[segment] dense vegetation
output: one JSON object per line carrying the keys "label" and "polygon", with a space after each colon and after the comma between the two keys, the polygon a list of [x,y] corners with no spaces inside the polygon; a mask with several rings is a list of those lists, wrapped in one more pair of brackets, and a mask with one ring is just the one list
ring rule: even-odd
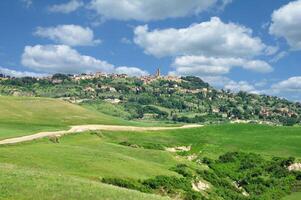
{"label": "dense vegetation", "polygon": [[[294,162],[294,158],[288,158],[286,159],[275,157],[271,160],[266,160],[257,154],[237,152],[231,152],[221,155],[216,161],[205,157],[202,162],[208,165],[210,169],[196,169],[184,164],[180,164],[171,169],[182,175],[182,177],[168,176],[159,176],[145,180],[137,180],[114,178],[104,178],[102,182],[147,193],[155,193],[163,195],[167,195],[173,198],[178,197],[189,200],[192,199],[203,199],[246,200],[250,199],[254,200],[267,199],[271,199],[275,200],[280,199],[291,193],[294,186],[299,184],[301,180],[301,172],[289,172],[287,167]],[[203,191],[194,191],[192,184],[198,182],[198,180],[204,180],[212,185],[213,189],[209,187]]]}
{"label": "dense vegetation", "polygon": [[263,95],[249,94],[245,92],[233,93],[229,91],[219,90],[214,89],[197,77],[182,77],[181,79],[171,80],[163,77],[155,79],[150,82],[144,82],[141,78],[117,76],[109,76],[84,79],[76,79],[72,76],[57,74],[52,77],[40,79],[27,77],[21,78],[13,78],[0,80],[0,95],[29,96],[60,98],[76,103],[79,103],[89,108],[98,109],[108,114],[129,119],[137,119],[152,120],[169,121],[191,123],[201,123],[220,122],[232,120],[246,120],[250,122],[268,122],[287,125],[292,125],[300,123],[301,109],[301,103],[293,103],[280,98]]}

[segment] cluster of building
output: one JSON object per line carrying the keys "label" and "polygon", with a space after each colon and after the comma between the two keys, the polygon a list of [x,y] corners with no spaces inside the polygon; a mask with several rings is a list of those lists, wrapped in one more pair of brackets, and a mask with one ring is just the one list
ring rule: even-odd
{"label": "cluster of building", "polygon": [[283,115],[290,117],[296,116],[298,114],[292,111],[288,108],[278,108],[274,111],[271,110],[267,108],[262,108],[260,112],[260,116],[261,115],[265,117],[269,117],[272,116],[275,112],[280,114]]}
{"label": "cluster of building", "polygon": [[[101,72],[95,72],[97,73],[84,74],[68,75],[68,77],[75,81],[86,80],[91,80],[97,78],[110,78],[114,79],[119,78],[128,78],[128,75],[126,74],[109,74]],[[155,74],[156,75],[150,75],[138,77],[137,78],[145,84],[148,84],[159,79],[162,80],[172,81],[177,82],[181,82],[182,80],[181,78],[174,76],[162,76],[159,69],[158,68]],[[40,79],[44,79],[52,81],[54,83],[58,84],[62,82],[62,80],[57,79],[59,80],[54,79],[51,77],[45,77]]]}
{"label": "cluster of building", "polygon": [[[101,72],[95,72],[97,73],[84,74],[86,73],[81,74],[71,75],[72,74],[66,75],[71,79],[76,81],[85,80],[91,80],[97,78],[114,78],[112,79],[119,78],[128,78],[128,75],[126,74],[109,74]],[[148,84],[156,80],[161,79],[159,80],[164,80],[176,82],[180,82],[183,80],[182,79],[176,76],[169,76],[171,75],[166,76],[162,76],[159,68],[156,72],[154,75],[150,75],[138,77],[137,78],[143,82],[143,83]],[[52,76],[48,76],[46,77],[41,77],[37,79],[42,80],[48,80],[56,84],[58,84],[62,83],[62,80],[58,79],[53,79],[53,77]],[[0,79],[8,79],[13,77],[7,76],[5,75],[0,73]]]}
{"label": "cluster of building", "polygon": [[182,79],[176,76],[169,76],[171,75],[166,76],[162,76],[159,68],[158,68],[155,74],[156,75],[153,75],[143,76],[138,79],[141,80],[143,83],[148,84],[159,79],[164,80],[177,82],[181,82],[182,80]]}
{"label": "cluster of building", "polygon": [[11,78],[11,77],[4,74],[0,73],[0,80],[5,80]]}

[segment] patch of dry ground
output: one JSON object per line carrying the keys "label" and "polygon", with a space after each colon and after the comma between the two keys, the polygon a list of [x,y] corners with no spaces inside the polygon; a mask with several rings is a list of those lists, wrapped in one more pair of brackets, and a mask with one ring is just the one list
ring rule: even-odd
{"label": "patch of dry ground", "polygon": [[295,163],[291,165],[288,167],[289,172],[290,171],[301,171],[301,163]]}
{"label": "patch of dry ground", "polygon": [[191,150],[191,146],[180,146],[176,147],[166,148],[166,151],[171,152],[181,152],[190,151]]}
{"label": "patch of dry ground", "polygon": [[196,182],[192,183],[192,187],[194,191],[200,192],[204,191],[208,189],[210,189],[210,185],[202,181],[197,181],[199,182],[194,183]]}

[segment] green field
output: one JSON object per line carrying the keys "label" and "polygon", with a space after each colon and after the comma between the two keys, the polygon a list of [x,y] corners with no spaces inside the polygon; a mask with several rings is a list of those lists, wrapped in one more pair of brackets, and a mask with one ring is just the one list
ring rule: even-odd
{"label": "green field", "polygon": [[[139,132],[103,132],[99,135],[88,133],[76,134],[63,137],[58,144],[50,142],[47,138],[24,144],[0,147],[0,183],[1,190],[0,199],[31,199],[67,199],[73,197],[77,199],[85,199],[89,198],[98,199],[145,199],[160,198],[145,194],[105,185],[100,182],[102,177],[117,178],[124,178],[136,180],[151,178],[159,175],[180,176],[169,169],[181,162],[195,167],[195,163],[188,161],[183,157],[166,151],[125,146],[118,144],[125,141],[139,146],[149,146],[153,144],[160,144],[167,147],[171,147],[183,145],[192,145],[192,151],[188,154],[199,153],[203,156],[215,157],[227,151],[239,151],[259,153],[267,157],[278,156],[294,156],[300,159],[301,127],[274,127],[254,125],[228,125],[212,126],[183,130]],[[37,194],[31,194],[34,187]],[[300,194],[296,193],[291,199]]]}
{"label": "green field", "polygon": [[227,151],[240,151],[240,150],[257,153],[271,157],[272,156],[294,156],[301,159],[301,151],[300,147],[301,143],[301,127],[283,127],[249,124],[226,124],[224,125],[215,125],[185,130],[173,130],[162,132],[147,132],[143,133],[121,132],[107,132],[106,135],[109,141],[119,141],[117,142],[127,141],[131,143],[140,145],[144,143],[155,143],[167,146],[175,146],[192,145],[192,152],[197,153],[201,152],[202,155],[207,156],[215,157]]}
{"label": "green field", "polygon": [[89,180],[73,176],[69,176],[56,172],[51,172],[45,170],[41,171],[30,168],[31,169],[22,168],[12,165],[7,165],[0,163],[0,199],[3,200],[55,200],[77,199],[81,200],[92,199],[100,200],[107,199],[118,200],[122,199],[126,200],[129,199],[138,200],[142,199],[149,200],[159,200],[168,199],[162,197],[148,194],[144,194],[139,192],[120,188],[100,183],[99,181]]}
{"label": "green field", "polygon": [[282,199],[285,200],[300,200],[301,198],[301,192],[297,192],[299,193],[294,193],[289,196],[288,196]]}
{"label": "green field", "polygon": [[[141,181],[153,178],[160,175],[182,177],[172,169],[177,165],[184,164],[194,169],[204,170],[206,166],[187,160],[186,156],[196,154],[201,158],[206,157],[214,159],[227,152],[237,151],[258,153],[268,159],[276,156],[285,157],[294,156],[299,162],[301,158],[301,127],[281,127],[251,124],[225,124],[207,126],[198,128],[163,131],[129,132],[118,132],[104,131],[95,133],[89,132],[65,136],[59,139],[59,143],[54,143],[47,138],[21,144],[0,146],[0,199],[94,199],[163,199],[163,197],[108,185],[101,182],[102,178],[114,178]],[[174,124],[135,122],[130,122],[102,113],[100,108],[88,107],[82,107],[59,100],[43,98],[17,97],[0,97],[0,139],[35,133],[41,131],[67,129],[70,125],[93,124],[137,125],[142,126],[174,126]],[[164,147],[175,147],[177,146],[191,146],[191,151],[183,153],[172,153],[164,151]],[[300,199],[300,193],[295,193],[282,200],[291,200]]]}
{"label": "green field", "polygon": [[16,97],[10,97],[0,96],[0,139],[2,139],[32,134],[42,131],[68,130],[70,125],[102,124],[111,125],[123,125],[146,126],[176,126],[173,124],[166,124],[158,122],[150,123],[135,121],[127,121],[123,119],[105,114],[94,109],[89,109],[60,100],[47,98]]}

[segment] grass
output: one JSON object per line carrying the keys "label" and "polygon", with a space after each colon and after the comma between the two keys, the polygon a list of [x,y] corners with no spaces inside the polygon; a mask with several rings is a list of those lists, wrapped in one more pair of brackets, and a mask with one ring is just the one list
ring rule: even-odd
{"label": "grass", "polygon": [[137,148],[133,148],[106,142],[98,136],[87,133],[64,136],[58,144],[52,143],[47,138],[23,144],[8,146],[0,146],[0,199],[107,199],[111,200],[118,199],[162,199],[156,196],[143,194],[114,187],[102,184],[100,181],[102,177],[111,177],[137,179],[145,179],[159,175],[178,175],[168,169],[177,164],[177,159],[167,152]]}
{"label": "grass", "polygon": [[168,170],[172,166],[176,165],[176,161],[168,152],[143,149],[139,148],[132,148],[106,142],[97,136],[86,133],[67,136],[62,138],[59,144],[55,144],[46,139],[26,144],[22,144],[4,147],[0,147],[0,162],[37,169],[45,169],[53,171],[60,171],[61,173],[94,179],[111,176],[119,178],[131,178],[136,179],[153,177],[157,175],[174,175],[176,174]]}
{"label": "grass", "polygon": [[301,198],[301,192],[296,192],[298,193],[294,193],[282,199],[283,200],[300,200]]}
{"label": "grass", "polygon": [[71,125],[98,124],[130,125],[140,125],[140,123],[135,123],[120,119],[121,118],[114,117],[95,111],[84,108],[61,100],[45,98],[17,97],[8,97],[0,96],[0,139],[3,139],[36,133],[42,131],[52,131],[66,129]]}
{"label": "grass", "polygon": [[[184,157],[180,157],[166,151],[146,149],[120,145],[121,142],[126,142],[140,146],[151,146],[157,144],[170,147],[192,145],[192,153],[199,153],[203,156],[209,156],[215,158],[228,151],[239,151],[259,153],[268,157],[277,156],[301,158],[301,127],[274,127],[262,125],[246,124],[228,124],[222,125],[207,126],[199,128],[162,131],[132,132],[114,132],[104,131],[99,135],[88,133],[69,135],[62,138],[58,144],[53,143],[46,138],[28,143],[5,146],[0,146],[0,199],[113,199],[159,199],[160,197],[147,195],[102,184],[100,181],[102,177],[115,178],[138,179],[147,179],[159,175],[180,176],[170,169],[178,164],[183,163],[197,167],[194,163],[187,161]],[[296,193],[283,200],[291,200],[298,199],[300,193]]]}
{"label": "grass", "polygon": [[137,133],[131,132],[106,132],[105,135],[108,141],[116,141],[118,142],[127,141],[135,144],[142,145],[146,143],[151,143],[155,141],[158,144],[172,147],[175,146],[192,145],[192,152],[200,153],[205,156],[210,156],[215,158],[222,153],[229,151],[238,151],[242,150],[248,152],[253,152],[265,155],[270,157],[273,156],[294,156],[301,159],[301,149],[299,148],[301,144],[301,127],[275,127],[263,125],[247,124],[227,124],[221,125],[207,126],[200,128],[182,130],[182,129],[166,131]]}
{"label": "grass", "polygon": [[146,194],[131,190],[124,189],[100,183],[100,182],[61,174],[57,172],[41,171],[32,169],[22,168],[14,165],[0,164],[0,200],[16,200],[14,199],[22,200],[66,200],[72,199],[83,200],[90,199],[101,200],[105,199],[116,200],[128,199],[139,200],[163,200],[167,198]]}

